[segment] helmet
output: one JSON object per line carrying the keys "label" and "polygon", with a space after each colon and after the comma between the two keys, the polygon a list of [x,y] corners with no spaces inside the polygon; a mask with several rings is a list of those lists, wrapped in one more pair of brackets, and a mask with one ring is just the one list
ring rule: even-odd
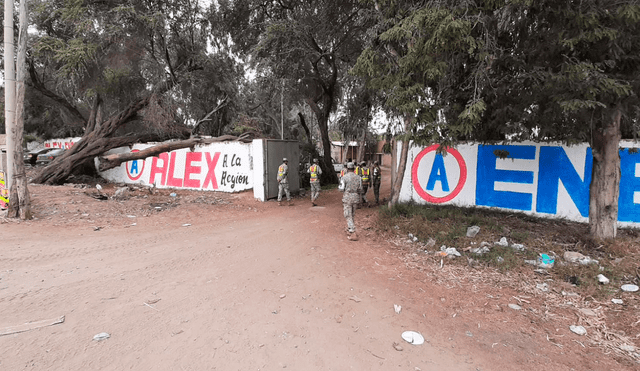
{"label": "helmet", "polygon": [[359,164],[362,166],[366,166],[366,162],[364,161],[363,161]]}
{"label": "helmet", "polygon": [[354,169],[355,167],[354,163],[352,162],[348,162],[347,164],[347,168],[350,169]]}
{"label": "helmet", "polygon": [[313,161],[314,163],[318,163],[318,159],[316,158],[314,158]]}
{"label": "helmet", "polygon": [[288,162],[287,158],[285,158],[287,157],[283,158],[283,162]]}

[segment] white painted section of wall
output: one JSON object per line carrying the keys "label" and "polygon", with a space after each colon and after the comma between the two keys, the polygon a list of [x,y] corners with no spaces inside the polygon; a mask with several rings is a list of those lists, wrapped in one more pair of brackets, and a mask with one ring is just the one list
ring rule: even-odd
{"label": "white painted section of wall", "polygon": [[[224,142],[198,147],[193,151],[187,148],[161,154],[155,157],[124,163],[115,168],[99,174],[109,181],[133,184],[154,184],[158,188],[192,189],[228,192],[239,192],[253,188],[252,144],[237,142]],[[123,147],[109,151],[108,154],[140,150],[153,146],[153,144],[136,144],[131,150],[127,147]]]}
{"label": "white painted section of wall", "polygon": [[255,198],[261,201],[266,201],[265,188],[265,181],[264,176],[265,172],[264,163],[264,141],[261,139],[254,139],[252,143],[253,168],[254,174],[254,183],[253,188],[254,198]]}
{"label": "white painted section of wall", "polygon": [[[561,218],[581,222],[588,222],[588,183],[585,179],[585,174],[590,179],[591,160],[587,144],[565,146],[560,143],[544,143],[524,142],[522,143],[506,143],[507,148],[512,150],[512,158],[500,159],[488,155],[488,147],[484,147],[481,156],[478,144],[461,144],[445,155],[437,159],[436,146],[424,148],[410,145],[406,168],[399,200],[401,202],[414,202],[420,204],[431,204],[454,205],[465,207],[484,207],[525,213],[531,215],[550,218]],[[636,182],[632,187],[633,197],[626,198],[627,206],[633,201],[631,218],[627,212],[627,218],[633,222],[618,222],[621,227],[640,227],[640,217],[633,216],[640,202],[640,192]],[[640,177],[640,162],[634,166],[635,174],[621,174],[628,180]],[[456,190],[462,175],[459,164],[463,161],[466,168],[466,181]],[[621,148],[640,148],[640,142],[622,141]],[[397,142],[397,157],[399,160],[402,143]],[[510,205],[511,199],[525,200],[519,204],[515,201]],[[481,172],[483,177],[482,184],[477,178]],[[524,151],[518,156],[515,151],[520,149]],[[507,205],[505,207],[492,205]],[[635,157],[628,157],[635,161]],[[486,163],[478,164],[482,160]],[[569,183],[565,184],[565,178]]]}

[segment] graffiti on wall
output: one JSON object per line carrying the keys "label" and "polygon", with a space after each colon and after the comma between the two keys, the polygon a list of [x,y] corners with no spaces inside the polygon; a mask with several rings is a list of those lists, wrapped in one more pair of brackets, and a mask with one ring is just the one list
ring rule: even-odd
{"label": "graffiti on wall", "polygon": [[[409,201],[440,204],[447,203],[462,206],[479,206],[519,211],[540,216],[559,216],[578,221],[586,221],[589,214],[589,194],[593,159],[591,149],[587,145],[571,146],[533,143],[506,145],[465,145],[447,149],[444,155],[437,152],[438,145],[422,148],[413,148],[406,169],[411,169],[407,187],[403,186],[400,201]],[[630,145],[620,150],[621,168],[618,220],[624,224],[640,226],[640,153]]]}
{"label": "graffiti on wall", "polygon": [[[234,192],[250,189],[254,186],[251,179],[252,171],[250,164],[250,145],[237,143],[225,143],[206,146],[193,151],[185,149],[162,153],[156,156],[124,163],[118,168],[107,171],[101,175],[110,180],[129,183],[152,184],[159,188],[177,188]],[[134,152],[150,147],[149,145],[138,145],[129,151]],[[130,150],[126,148],[118,151]]]}
{"label": "graffiti on wall", "polygon": [[77,142],[81,139],[80,137],[77,137],[73,138],[55,139],[49,140],[44,142],[44,146],[47,148],[61,148],[68,149],[70,148]]}

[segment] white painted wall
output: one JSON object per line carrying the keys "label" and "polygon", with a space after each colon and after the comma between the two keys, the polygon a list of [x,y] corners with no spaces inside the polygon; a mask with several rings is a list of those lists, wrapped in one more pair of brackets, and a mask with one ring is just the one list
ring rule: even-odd
{"label": "white painted wall", "polygon": [[[159,188],[189,189],[228,192],[239,192],[253,188],[254,176],[252,165],[252,143],[224,142],[198,147],[193,151],[187,148],[161,154],[157,156],[125,163],[116,168],[101,172],[101,176],[110,181],[124,183],[154,185]],[[106,154],[120,153],[140,150],[153,146],[153,144],[136,144],[133,148],[123,147],[111,150]]]}
{"label": "white painted wall", "polygon": [[264,141],[261,139],[254,139],[252,143],[253,162],[254,176],[254,183],[253,188],[254,198],[264,201],[266,200],[265,187],[265,181],[264,176],[265,172],[264,149]]}
{"label": "white painted wall", "polygon": [[[562,218],[580,222],[588,222],[588,190],[591,177],[591,153],[588,144],[565,146],[559,143],[542,143],[525,142],[494,146],[484,146],[476,144],[462,144],[454,148],[445,156],[437,157],[436,152],[437,145],[429,147],[410,147],[399,202],[414,202],[420,204],[446,204],[467,207],[483,207],[520,212],[541,217]],[[640,227],[640,153],[634,153],[628,148],[640,148],[640,142],[622,141],[621,146],[621,194],[619,204],[619,226]],[[510,158],[502,159],[495,157],[494,150],[504,150],[510,153]],[[464,164],[466,171],[461,171],[460,163]],[[397,147],[399,157],[401,143]]]}

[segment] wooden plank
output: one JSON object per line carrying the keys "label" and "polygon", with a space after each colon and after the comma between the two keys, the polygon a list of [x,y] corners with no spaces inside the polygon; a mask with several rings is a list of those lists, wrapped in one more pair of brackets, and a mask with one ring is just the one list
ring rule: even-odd
{"label": "wooden plank", "polygon": [[39,328],[50,326],[58,324],[63,323],[65,319],[65,316],[61,316],[61,317],[53,319],[45,320],[34,322],[26,323],[22,325],[18,325],[10,327],[0,330],[0,336],[8,335],[13,334],[24,332]]}

